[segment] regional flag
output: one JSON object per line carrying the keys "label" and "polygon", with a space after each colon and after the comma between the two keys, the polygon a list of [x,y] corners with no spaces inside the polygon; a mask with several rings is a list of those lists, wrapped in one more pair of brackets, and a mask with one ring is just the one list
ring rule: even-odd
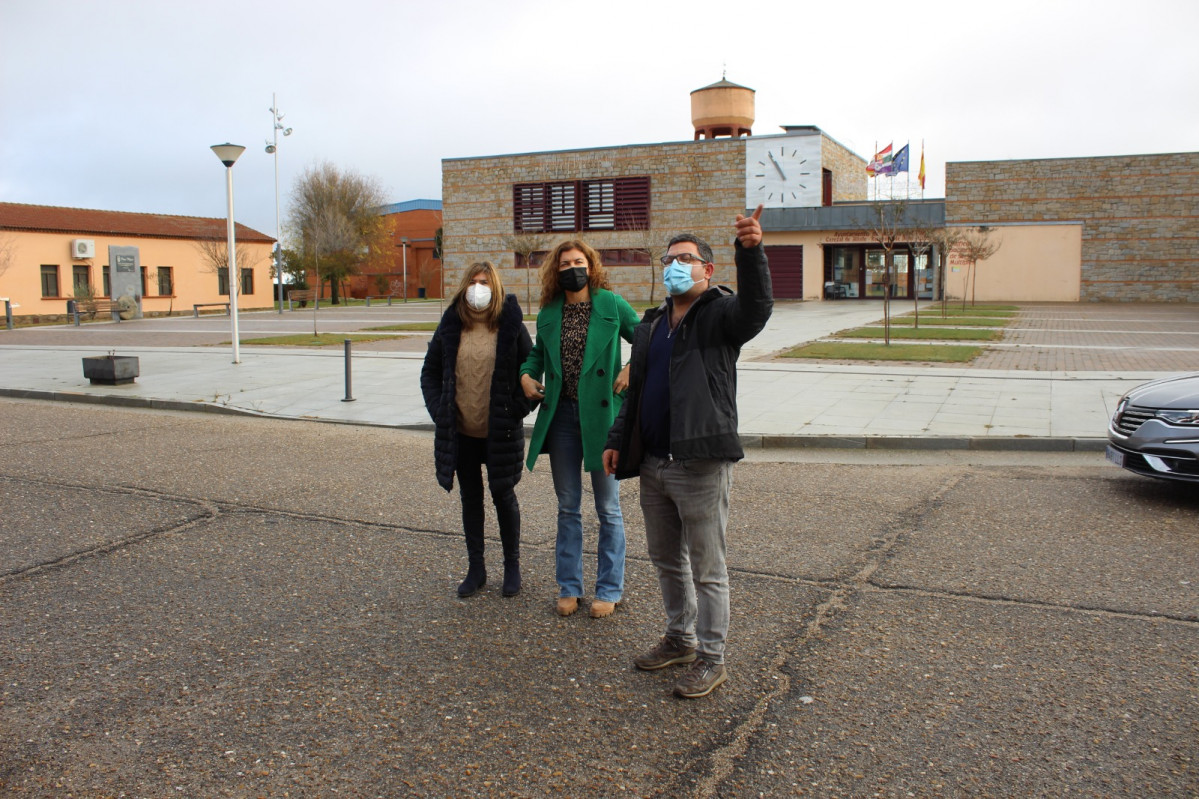
{"label": "regional flag", "polygon": [[896,174],[909,171],[909,146],[905,144],[905,146],[898,151],[891,164],[891,173]]}
{"label": "regional flag", "polygon": [[888,144],[885,148],[877,152],[872,160],[867,166],[868,176],[873,177],[877,175],[887,175],[892,173],[891,163],[892,161],[892,144]]}

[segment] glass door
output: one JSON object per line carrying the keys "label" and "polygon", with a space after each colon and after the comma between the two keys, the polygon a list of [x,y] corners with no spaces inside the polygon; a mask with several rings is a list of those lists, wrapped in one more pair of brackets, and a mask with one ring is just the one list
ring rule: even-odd
{"label": "glass door", "polygon": [[859,252],[858,248],[842,247],[837,247],[832,249],[832,260],[831,271],[828,277],[829,282],[833,284],[830,288],[832,296],[848,298],[857,298],[859,294],[859,286],[861,274]]}
{"label": "glass door", "polygon": [[885,255],[882,249],[868,249],[865,254],[866,267],[865,272],[865,298],[882,298],[884,294],[885,264]]}
{"label": "glass door", "polygon": [[905,298],[909,296],[909,256],[908,252],[897,249],[893,251],[892,278],[892,298]]}
{"label": "glass door", "polygon": [[920,299],[925,299],[929,300],[934,299],[933,276],[933,271],[930,265],[928,253],[913,257],[914,258],[917,297]]}

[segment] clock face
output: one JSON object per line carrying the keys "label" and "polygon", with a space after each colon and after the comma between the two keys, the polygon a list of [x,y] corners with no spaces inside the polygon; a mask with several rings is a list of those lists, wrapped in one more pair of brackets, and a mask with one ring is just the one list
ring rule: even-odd
{"label": "clock face", "polygon": [[760,203],[768,207],[815,207],[821,204],[822,170],[820,160],[820,135],[805,136],[753,137],[746,138],[746,207],[754,207]]}

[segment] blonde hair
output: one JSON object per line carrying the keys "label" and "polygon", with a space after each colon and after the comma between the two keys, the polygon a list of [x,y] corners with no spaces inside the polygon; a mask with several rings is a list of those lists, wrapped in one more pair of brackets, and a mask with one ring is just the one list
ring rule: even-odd
{"label": "blonde hair", "polygon": [[545,256],[540,267],[540,276],[542,287],[540,307],[545,307],[553,301],[562,290],[558,284],[558,267],[561,256],[569,250],[577,250],[583,254],[589,265],[589,288],[593,290],[610,288],[609,279],[598,252],[581,240],[571,239],[560,243]]}
{"label": "blonde hair", "polygon": [[[460,319],[466,320],[471,315],[481,314],[491,330],[498,328],[505,297],[502,281],[497,268],[489,261],[475,262],[465,270],[455,293],[450,302],[456,307]],[[482,273],[486,273],[491,294],[490,304],[481,312],[476,312],[466,303],[466,292],[472,282],[473,278]]]}

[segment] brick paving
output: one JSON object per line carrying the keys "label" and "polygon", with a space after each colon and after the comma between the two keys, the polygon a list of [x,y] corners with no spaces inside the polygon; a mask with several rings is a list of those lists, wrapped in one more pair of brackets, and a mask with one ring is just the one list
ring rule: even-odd
{"label": "brick paving", "polygon": [[968,366],[973,368],[1042,371],[1199,371],[1199,307],[1188,304],[1072,304],[1025,304],[1008,327],[1003,340],[983,353]]}

